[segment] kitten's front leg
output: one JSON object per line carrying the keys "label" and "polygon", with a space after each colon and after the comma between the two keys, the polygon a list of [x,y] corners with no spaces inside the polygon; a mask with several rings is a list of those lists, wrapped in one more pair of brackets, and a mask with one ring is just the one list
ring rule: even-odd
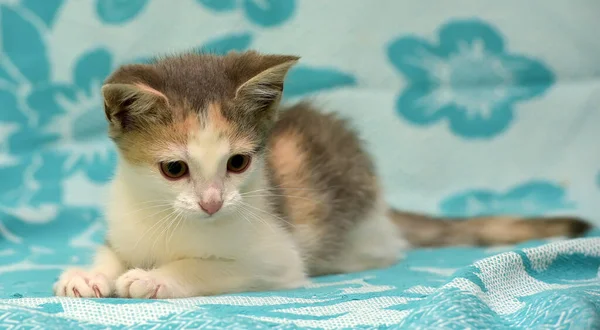
{"label": "kitten's front leg", "polygon": [[[297,287],[307,283],[303,273],[294,274],[288,279],[277,277],[270,283],[270,278],[257,277],[255,273],[243,268],[236,261],[219,261],[196,259],[184,259],[175,261],[158,268],[151,270],[134,269],[127,272],[117,279],[116,290],[119,296],[125,298],[155,298],[160,299],[192,297],[257,290],[258,289],[276,289]],[[277,282],[286,283],[280,286]]]}
{"label": "kitten's front leg", "polygon": [[110,297],[113,293],[114,289],[114,283],[118,276],[122,274],[125,269],[122,263],[118,257],[110,247],[105,245],[98,248],[94,260],[92,267],[90,269],[72,268],[65,270],[54,285],[54,294],[57,296],[92,298]]}

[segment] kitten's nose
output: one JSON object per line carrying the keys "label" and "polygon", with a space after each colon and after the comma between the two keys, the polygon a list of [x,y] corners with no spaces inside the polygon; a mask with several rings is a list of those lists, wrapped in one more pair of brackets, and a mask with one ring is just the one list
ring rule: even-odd
{"label": "kitten's nose", "polygon": [[215,213],[220,210],[223,204],[223,202],[222,201],[218,201],[212,200],[214,201],[204,202],[200,202],[199,204],[202,210],[206,212],[207,214],[211,215]]}

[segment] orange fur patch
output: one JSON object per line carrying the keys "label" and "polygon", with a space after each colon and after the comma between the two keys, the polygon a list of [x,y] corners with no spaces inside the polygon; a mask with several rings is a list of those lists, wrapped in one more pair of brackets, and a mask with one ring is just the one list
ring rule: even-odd
{"label": "orange fur patch", "polygon": [[256,148],[257,142],[250,138],[237,127],[225,118],[222,113],[221,105],[215,102],[209,104],[207,111],[207,126],[215,130],[218,134],[222,134],[228,138],[231,144],[232,153],[248,153],[252,151]]}
{"label": "orange fur patch", "polygon": [[164,154],[165,150],[173,146],[180,146],[184,147],[187,143],[190,131],[198,130],[200,126],[197,119],[192,116],[188,116],[184,121],[175,123],[168,125],[158,125],[148,126],[146,129],[128,133],[127,135],[119,144],[125,158],[131,163],[141,165],[141,164],[152,165],[156,164],[159,156]]}
{"label": "orange fur patch", "polygon": [[173,109],[175,116],[174,122],[167,125],[159,123],[153,124],[133,132],[128,132],[118,143],[125,159],[134,164],[144,164],[155,165],[160,155],[164,155],[167,149],[174,146],[185,148],[192,133],[204,130],[209,130],[227,139],[231,145],[232,153],[248,153],[254,150],[258,141],[252,139],[224,117],[219,103],[210,103],[207,109],[207,115],[203,122],[194,112],[184,109]]}
{"label": "orange fur patch", "polygon": [[301,149],[302,137],[299,133],[292,131],[288,131],[280,135],[275,139],[271,141],[269,159],[271,166],[280,185],[282,192],[285,196],[285,206],[288,214],[294,224],[313,224],[317,221],[326,218],[327,213],[327,209],[323,203],[326,199],[318,191],[311,189],[312,185],[310,184],[311,176],[308,166],[308,155]]}
{"label": "orange fur patch", "polygon": [[216,131],[230,136],[233,132],[233,128],[231,125],[223,115],[222,113],[220,104],[213,102],[208,105],[207,112],[207,124],[211,126]]}

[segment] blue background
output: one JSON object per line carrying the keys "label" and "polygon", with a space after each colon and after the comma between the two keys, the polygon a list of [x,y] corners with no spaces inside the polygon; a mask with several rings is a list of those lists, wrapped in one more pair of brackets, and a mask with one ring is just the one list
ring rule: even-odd
{"label": "blue background", "polygon": [[[114,148],[108,140],[99,87],[106,76],[120,64],[145,61],[154,55],[199,50],[223,54],[231,50],[256,49],[263,52],[302,55],[301,63],[291,71],[286,82],[285,102],[309,97],[326,111],[336,111],[353,120],[375,158],[390,205],[408,210],[455,216],[507,213],[527,215],[574,214],[600,225],[600,80],[599,2],[593,1],[508,1],[500,2],[460,1],[434,2],[395,1],[293,0],[94,0],[0,0],[0,297],[25,298],[0,302],[0,323],[21,322],[18,304],[45,324],[66,325],[74,319],[98,323],[84,308],[107,308],[120,302],[83,303],[77,306],[59,299],[26,300],[51,295],[51,284],[64,267],[89,263],[95,245],[103,240],[102,208],[116,159]],[[534,309],[562,311],[559,307],[533,307],[533,294],[518,298],[530,306],[507,314],[476,294],[468,297],[448,284],[465,279],[486,292],[484,269],[471,262],[504,251],[541,243],[529,242],[522,246],[497,249],[458,248],[410,251],[405,261],[390,270],[318,280],[342,283],[284,295],[277,308],[265,308],[264,294],[253,308],[240,310],[232,300],[224,303],[229,309],[211,308],[212,301],[197,301],[160,315],[170,320],[203,318],[231,324],[243,324],[238,315],[249,313],[295,321],[270,321],[282,326],[383,326],[387,318],[403,324],[439,319],[440,315],[427,319],[427,306],[460,297],[473,304],[493,324],[529,324]],[[547,272],[532,266],[536,259],[526,253],[510,255],[532,279],[555,284],[570,280],[593,281],[598,271],[597,253],[583,246],[577,254],[564,247],[565,257],[538,255]],[[373,303],[373,317],[354,324],[347,312],[273,312],[302,302],[281,302],[296,297],[333,298],[331,302],[316,303],[324,306],[361,300],[383,299],[391,303]],[[548,289],[543,299],[555,295],[568,306],[579,306],[579,316],[595,311],[576,302],[593,299],[576,290],[565,296]],[[355,295],[338,293],[366,282],[378,288]],[[116,308],[112,325],[122,324],[130,312]],[[429,287],[415,297],[410,288]],[[188,316],[189,308],[203,305],[202,313],[195,310]],[[567,268],[577,269],[561,277]]]}

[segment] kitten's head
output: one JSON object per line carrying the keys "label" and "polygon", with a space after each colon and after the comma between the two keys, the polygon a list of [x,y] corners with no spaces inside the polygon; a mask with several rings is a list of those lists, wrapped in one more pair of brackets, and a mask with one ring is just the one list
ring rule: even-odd
{"label": "kitten's head", "polygon": [[263,152],[271,128],[276,118],[277,107],[282,94],[285,75],[299,58],[294,56],[262,55],[254,51],[221,56],[194,54],[165,58],[150,64],[127,65],[120,68],[109,77],[102,88],[105,104],[106,116],[110,124],[109,135],[115,142],[127,170],[125,174],[145,198],[158,204],[169,205],[193,218],[201,218],[229,214],[242,204],[243,192],[248,190],[264,162]]}

